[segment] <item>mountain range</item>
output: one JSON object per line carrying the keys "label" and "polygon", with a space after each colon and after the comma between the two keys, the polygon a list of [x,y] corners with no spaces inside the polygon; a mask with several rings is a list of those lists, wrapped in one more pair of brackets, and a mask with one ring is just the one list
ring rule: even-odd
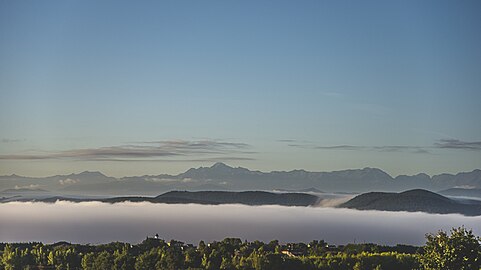
{"label": "mountain range", "polygon": [[286,190],[293,191],[306,190],[328,192],[348,192],[359,193],[373,191],[401,191],[420,188],[432,191],[446,190],[456,188],[458,193],[465,189],[481,188],[481,170],[477,169],[470,172],[464,172],[456,174],[442,174],[431,176],[423,173],[411,176],[405,175],[394,177],[379,169],[375,168],[352,169],[328,172],[311,172],[303,170],[261,172],[239,167],[232,167],[222,163],[215,163],[212,167],[206,167],[192,168],[177,175],[160,174],[117,178],[106,176],[99,172],[83,172],[78,174],[60,175],[41,178],[36,178],[14,175],[0,176],[0,190],[9,189],[19,190],[24,189],[42,189],[56,194],[91,195],[154,195],[173,190],[203,191],[207,190],[228,191],[257,190]]}

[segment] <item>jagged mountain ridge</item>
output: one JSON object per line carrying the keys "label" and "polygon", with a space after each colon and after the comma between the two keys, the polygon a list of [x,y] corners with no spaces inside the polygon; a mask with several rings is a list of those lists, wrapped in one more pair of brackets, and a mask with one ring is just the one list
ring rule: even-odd
{"label": "jagged mountain ridge", "polygon": [[382,170],[375,168],[352,169],[328,172],[311,172],[303,170],[261,172],[239,167],[232,167],[222,163],[217,163],[210,167],[193,168],[177,175],[160,174],[118,178],[108,177],[99,172],[85,172],[77,174],[61,175],[42,178],[31,178],[14,175],[6,176],[0,176],[0,189],[32,187],[58,192],[62,194],[75,194],[152,195],[172,190],[189,190],[193,191],[206,190],[272,190],[276,189],[299,190],[312,188],[328,192],[356,192],[381,191],[399,191],[418,188],[436,191],[462,186],[468,186],[472,188],[481,188],[481,170],[477,170],[455,174],[439,174],[431,177],[425,174],[419,174],[411,176],[400,175],[394,178]]}

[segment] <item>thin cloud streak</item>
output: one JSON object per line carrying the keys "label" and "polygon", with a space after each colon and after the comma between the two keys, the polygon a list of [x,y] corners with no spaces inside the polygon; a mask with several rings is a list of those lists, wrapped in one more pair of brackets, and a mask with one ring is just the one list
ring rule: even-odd
{"label": "thin cloud streak", "polygon": [[214,141],[210,140],[194,141],[174,140],[169,141],[157,141],[137,142],[143,144],[149,144],[153,145],[158,144],[162,145],[166,148],[171,147],[177,149],[192,149],[213,148],[237,148],[242,149],[249,148],[249,145],[245,143],[227,142]]}
{"label": "thin cloud streak", "polygon": [[122,162],[216,162],[237,161],[251,161],[256,160],[255,158],[247,157],[216,157],[218,158],[214,158],[192,159],[125,159],[105,158],[101,158],[95,160],[97,161],[101,161]]}
{"label": "thin cloud streak", "polygon": [[454,149],[473,150],[481,150],[481,141],[474,142],[470,142],[462,141],[454,139],[443,139],[439,141],[441,142],[435,144],[436,147],[446,149]]}
{"label": "thin cloud streak", "polygon": [[391,152],[407,152],[417,154],[431,154],[430,150],[437,149],[449,149],[468,150],[477,151],[481,150],[481,141],[475,142],[470,142],[462,141],[454,139],[442,139],[435,143],[431,146],[420,146],[398,145],[372,146],[348,145],[342,145],[322,146],[310,144],[305,144],[295,143],[294,145],[295,140],[285,141],[290,147],[294,147],[306,149],[333,150],[363,151]]}
{"label": "thin cloud streak", "polygon": [[25,141],[25,139],[14,139],[4,138],[0,141],[3,143],[16,143]]}
{"label": "thin cloud streak", "polygon": [[297,142],[297,140],[291,139],[280,139],[276,141],[279,142],[283,142],[288,143]]}
{"label": "thin cloud streak", "polygon": [[334,146],[317,146],[314,148],[319,149],[336,150],[366,150],[370,147],[361,146],[345,145],[336,145]]}
{"label": "thin cloud streak", "polygon": [[[193,160],[200,161],[223,160],[250,160],[250,157],[239,157],[235,155],[253,154],[256,152],[248,151],[250,145],[243,143],[202,140],[204,141],[190,141],[178,140],[176,141],[163,141],[141,142],[135,144],[94,148],[76,149],[55,152],[24,154],[14,154],[0,155],[0,160],[34,160],[57,159],[70,159],[88,161],[157,161],[161,158],[165,158],[160,161],[168,161],[168,158],[178,158],[174,160],[170,159],[170,161],[186,161]],[[194,159],[188,158],[193,156],[199,157]],[[216,155],[221,157],[212,157],[212,155]]]}
{"label": "thin cloud streak", "polygon": [[306,149],[325,150],[335,150],[358,151],[366,151],[389,152],[408,152],[420,154],[429,154],[430,152],[423,147],[415,146],[369,146],[345,145],[322,146],[312,145],[288,144],[288,146],[302,148]]}

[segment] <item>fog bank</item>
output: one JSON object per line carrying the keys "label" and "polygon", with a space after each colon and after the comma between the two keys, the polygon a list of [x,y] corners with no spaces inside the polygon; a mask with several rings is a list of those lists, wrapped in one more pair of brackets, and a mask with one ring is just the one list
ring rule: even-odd
{"label": "fog bank", "polygon": [[64,240],[75,243],[90,243],[94,244],[118,241],[137,243],[149,236],[157,233],[166,240],[175,239],[196,244],[201,240],[209,241],[220,240],[226,237],[238,237],[242,239],[268,241],[275,239],[285,242],[306,242],[316,239],[323,239],[332,244],[370,242],[393,245],[398,243],[420,245],[424,244],[424,233],[435,232],[440,229],[448,230],[452,227],[464,225],[468,228],[472,228],[477,235],[481,235],[481,217],[467,217],[456,214],[444,215],[417,213],[369,211],[316,207],[253,206],[237,205],[214,205],[131,203],[108,204],[99,202],[89,202],[75,203],[62,201],[51,204],[46,203],[16,202],[0,204],[0,242],[24,242],[37,241],[51,243]]}

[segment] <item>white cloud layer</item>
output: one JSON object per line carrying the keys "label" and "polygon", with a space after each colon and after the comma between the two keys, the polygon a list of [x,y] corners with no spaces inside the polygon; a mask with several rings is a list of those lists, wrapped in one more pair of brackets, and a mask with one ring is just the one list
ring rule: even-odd
{"label": "white cloud layer", "polygon": [[422,245],[425,233],[435,232],[440,229],[448,230],[452,227],[464,225],[468,228],[472,228],[477,235],[481,235],[481,217],[467,217],[455,214],[445,215],[417,213],[369,211],[316,207],[302,207],[223,205],[212,206],[187,204],[177,205],[142,203],[130,203],[108,204],[97,202],[74,203],[70,202],[58,202],[54,204],[24,202],[0,203],[0,242],[19,242],[40,241],[50,243],[63,240],[78,243],[104,243],[113,241],[140,242],[147,236],[157,233],[164,239],[176,239],[196,244],[200,240],[220,240],[226,237],[238,237],[242,239],[268,241],[275,239],[285,242],[309,241],[315,239],[323,239],[330,243],[341,244],[352,242],[371,242],[391,245],[400,243]]}

